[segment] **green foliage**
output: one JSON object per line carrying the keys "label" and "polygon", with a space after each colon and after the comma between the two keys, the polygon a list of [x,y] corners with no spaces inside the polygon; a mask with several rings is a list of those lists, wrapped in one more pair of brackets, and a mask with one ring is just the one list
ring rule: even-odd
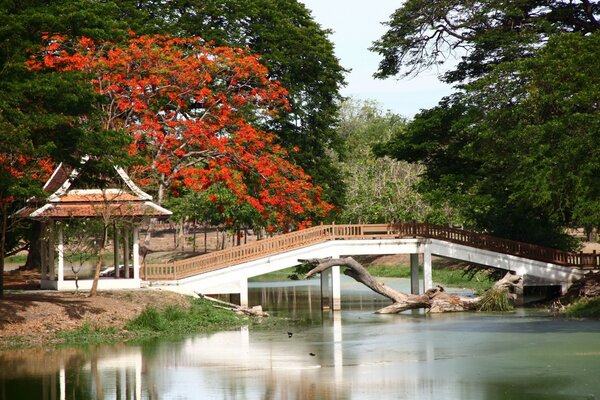
{"label": "green foliage", "polygon": [[443,100],[436,108],[422,112],[381,151],[402,160],[424,162],[427,169],[419,189],[436,209],[445,209],[450,203],[459,213],[458,220],[466,226],[487,231],[498,236],[567,249],[574,249],[577,243],[564,232],[565,227],[600,226],[600,191],[595,178],[600,175],[600,111],[597,106],[600,96],[600,80],[596,66],[600,61],[600,33],[583,36],[576,34],[555,35],[534,57],[500,65],[484,77],[464,86],[460,92]]}
{"label": "green foliage", "polygon": [[[339,147],[339,137],[335,129],[340,87],[344,85],[344,71],[334,53],[333,45],[327,36],[331,33],[320,27],[313,19],[309,11],[301,2],[294,0],[171,0],[157,5],[152,2],[135,2],[139,10],[145,12],[159,25],[159,30],[184,36],[195,35],[222,45],[250,48],[253,53],[261,54],[261,62],[268,67],[272,78],[279,81],[288,90],[291,108],[288,112],[283,112],[265,128],[278,134],[283,145],[290,150],[290,156],[312,176],[315,184],[324,187],[325,199],[339,205],[343,197],[343,188],[340,184],[340,175],[329,156],[328,149]],[[296,145],[300,151],[291,151]]]}
{"label": "green foliage", "polygon": [[118,332],[115,328],[101,328],[94,326],[87,321],[82,327],[76,330],[66,330],[57,332],[56,337],[61,340],[62,343],[66,345],[85,345],[98,344],[106,342],[107,338],[111,338],[116,336]]}
{"label": "green foliage", "polygon": [[[494,283],[488,271],[482,270],[473,273],[462,268],[443,267],[435,264],[432,270],[432,278],[434,282],[443,286],[471,289],[478,293],[482,293],[491,288]],[[387,265],[377,266],[369,266],[368,271],[374,276],[381,277],[410,278],[410,267],[403,265],[393,266]]]}
{"label": "green foliage", "polygon": [[[0,175],[0,198],[10,200],[2,211],[3,215],[11,215],[23,206],[26,200],[33,196],[43,197],[42,186],[48,171],[37,165],[49,157],[56,163],[65,162],[83,169],[101,173],[116,164],[127,165],[126,147],[129,142],[129,137],[121,133],[106,131],[99,125],[96,112],[93,106],[96,96],[90,87],[79,85],[74,73],[64,74],[34,72],[27,70],[25,63],[31,51],[39,45],[43,32],[59,32],[75,35],[84,35],[114,39],[125,37],[127,24],[118,21],[122,13],[112,4],[93,1],[5,1],[0,3],[0,18],[3,22],[0,32],[0,153],[2,168]],[[7,240],[0,252],[9,253],[28,236],[28,228],[20,221],[10,219],[6,227]],[[22,175],[6,174],[10,156],[26,160]],[[83,155],[90,156],[90,161],[84,165],[78,164]]]}
{"label": "green foliage", "polygon": [[344,151],[339,156],[338,164],[347,190],[346,201],[340,215],[340,222],[349,223],[386,223],[394,221],[423,220],[428,207],[414,188],[423,169],[418,165],[386,158],[378,158],[374,155],[372,147],[404,131],[406,122],[403,118],[389,112],[385,113],[381,112],[377,104],[369,102],[361,102],[349,100],[341,104],[339,133],[344,142]]}
{"label": "green foliage", "polygon": [[151,335],[163,333],[174,335],[213,330],[230,328],[238,326],[242,323],[243,319],[229,311],[215,308],[209,301],[200,299],[193,299],[189,308],[171,305],[162,310],[152,307],[147,307],[139,316],[132,320],[127,325],[127,329],[141,335]]}
{"label": "green foliage", "polygon": [[533,55],[541,43],[545,43],[551,35],[563,32],[575,32],[579,34],[588,34],[599,30],[600,3],[596,1],[585,1],[577,2],[524,0],[506,2],[491,0],[477,0],[473,1],[459,0],[407,0],[391,16],[386,33],[371,48],[382,56],[377,77],[387,77],[395,75],[407,76],[460,57],[461,61],[444,76],[447,82],[460,82],[486,75],[495,65]]}
{"label": "green foliage", "polygon": [[492,288],[486,291],[481,297],[481,302],[479,307],[479,311],[497,311],[495,312],[509,311],[513,309],[513,306],[510,301],[508,294],[508,290],[504,288]]}
{"label": "green foliage", "polygon": [[600,318],[600,297],[589,298],[585,297],[579,299],[569,306],[563,311],[560,313],[566,316],[576,318]]}

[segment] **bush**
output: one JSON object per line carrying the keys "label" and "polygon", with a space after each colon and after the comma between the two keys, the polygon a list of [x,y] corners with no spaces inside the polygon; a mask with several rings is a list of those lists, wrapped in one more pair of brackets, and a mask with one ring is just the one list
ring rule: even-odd
{"label": "bush", "polygon": [[596,297],[590,298],[585,297],[577,300],[566,308],[562,313],[568,317],[583,318],[600,318],[600,297]]}
{"label": "bush", "polygon": [[483,294],[481,298],[481,302],[479,307],[479,311],[509,311],[513,309],[513,307],[509,299],[509,294],[507,289],[503,288],[496,288],[492,287]]}

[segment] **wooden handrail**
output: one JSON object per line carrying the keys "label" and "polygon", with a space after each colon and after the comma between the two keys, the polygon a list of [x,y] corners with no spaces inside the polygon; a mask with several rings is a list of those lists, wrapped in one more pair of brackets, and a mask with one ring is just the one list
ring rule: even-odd
{"label": "wooden handrail", "polygon": [[412,237],[437,239],[477,248],[570,267],[592,269],[597,268],[600,264],[600,253],[573,253],[495,237],[470,231],[437,225],[418,223],[397,223],[393,224],[331,225],[322,225],[273,237],[263,240],[206,254],[192,258],[159,264],[147,264],[143,267],[142,276],[147,280],[175,280],[220,269],[232,265],[331,240],[403,238]]}

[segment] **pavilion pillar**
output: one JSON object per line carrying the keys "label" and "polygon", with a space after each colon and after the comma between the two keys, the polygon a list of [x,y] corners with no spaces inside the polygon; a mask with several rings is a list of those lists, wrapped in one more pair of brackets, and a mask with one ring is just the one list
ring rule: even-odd
{"label": "pavilion pillar", "polygon": [[41,280],[48,280],[48,270],[49,266],[48,257],[48,241],[46,237],[48,233],[48,228],[46,223],[42,223],[41,226],[42,234],[39,242],[40,248],[40,260],[41,264],[40,266],[41,274],[40,276]]}
{"label": "pavilion pillar", "polygon": [[114,273],[114,277],[115,279],[119,278],[120,271],[119,264],[120,266],[119,245],[119,236],[117,226],[116,224],[113,224],[113,253]]}
{"label": "pavilion pillar", "polygon": [[423,271],[424,279],[423,283],[424,287],[424,292],[433,287],[432,272],[432,259],[431,250],[429,246],[425,245],[424,251],[423,262]]}
{"label": "pavilion pillar", "polygon": [[55,254],[55,221],[51,220],[49,224],[48,241],[48,258],[47,256],[48,274],[49,280],[53,281],[56,280]]}
{"label": "pavilion pillar", "polygon": [[134,279],[140,279],[140,265],[139,242],[139,226],[134,224],[132,235],[133,246],[132,253],[133,259],[133,263]]}
{"label": "pavilion pillar", "polygon": [[64,245],[63,224],[58,222],[57,227],[57,242],[58,263],[57,267],[58,271],[58,282],[64,282]]}
{"label": "pavilion pillar", "polygon": [[410,254],[410,262],[411,282],[411,294],[419,294],[419,257],[418,253],[413,253],[415,254]]}
{"label": "pavilion pillar", "polygon": [[129,273],[129,265],[130,249],[129,234],[129,230],[128,226],[124,226],[123,231],[123,261],[125,274],[125,278],[130,278]]}

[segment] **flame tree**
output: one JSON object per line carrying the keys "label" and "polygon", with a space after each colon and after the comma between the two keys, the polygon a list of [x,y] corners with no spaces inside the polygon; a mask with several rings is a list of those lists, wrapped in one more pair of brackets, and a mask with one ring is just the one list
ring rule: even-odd
{"label": "flame tree", "polygon": [[156,193],[158,202],[162,203],[168,193],[175,195],[187,188],[201,192],[215,184],[223,185],[236,196],[238,202],[248,204],[257,210],[267,230],[309,227],[313,219],[325,216],[333,207],[321,199],[321,189],[310,182],[310,178],[301,168],[290,162],[286,150],[276,143],[276,136],[255,127],[289,107],[285,90],[279,83],[268,78],[268,72],[256,56],[245,50],[213,45],[198,38],[176,38],[168,36],[132,36],[124,43],[97,42],[84,37],[72,41],[61,35],[45,36],[45,46],[28,61],[29,68],[34,70],[79,71],[86,81],[91,84],[100,96],[97,106],[101,112],[104,131],[127,131],[133,139],[129,149],[130,154],[141,156],[148,162],[131,168],[132,175],[146,188]]}

